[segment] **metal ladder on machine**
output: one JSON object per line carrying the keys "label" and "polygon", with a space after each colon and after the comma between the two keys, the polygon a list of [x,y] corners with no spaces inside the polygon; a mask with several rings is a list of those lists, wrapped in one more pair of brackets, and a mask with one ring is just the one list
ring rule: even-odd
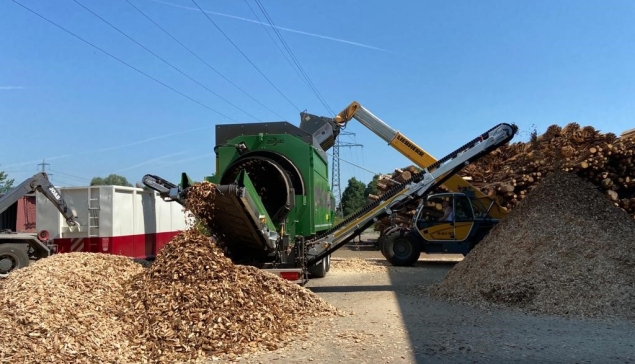
{"label": "metal ladder on machine", "polygon": [[100,241],[97,239],[92,239],[98,237],[99,237],[99,224],[100,198],[100,187],[96,186],[96,187],[89,187],[88,212],[88,237],[90,244],[90,252],[101,252]]}

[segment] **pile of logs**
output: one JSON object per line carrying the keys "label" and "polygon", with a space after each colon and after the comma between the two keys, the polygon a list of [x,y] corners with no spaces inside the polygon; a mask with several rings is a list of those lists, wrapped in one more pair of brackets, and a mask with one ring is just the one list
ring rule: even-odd
{"label": "pile of logs", "polygon": [[[533,134],[528,142],[517,142],[503,146],[466,167],[459,174],[485,193],[497,199],[500,205],[510,211],[551,172],[558,170],[574,173],[597,186],[617,206],[625,210],[635,218],[635,135],[627,134],[618,137],[612,133],[602,133],[591,126],[582,127],[576,123],[570,123],[563,127],[552,125],[541,135]],[[381,176],[378,185],[381,194],[397,182],[407,179],[416,170],[414,166],[398,168],[391,174]],[[409,222],[414,213],[415,203],[399,211],[399,217],[393,219],[396,223]],[[376,224],[375,229],[380,231],[391,224],[389,219],[385,218]],[[377,199],[372,194],[369,199]]]}
{"label": "pile of logs", "polygon": [[[401,168],[397,168],[390,174],[384,174],[379,176],[377,184],[379,195],[370,194],[368,197],[369,202],[376,200],[384,193],[394,186],[403,182],[411,178],[413,174],[419,171],[414,165]],[[393,225],[394,224],[404,226],[408,226],[411,222],[415,214],[415,211],[420,202],[420,198],[409,202],[403,206],[395,210],[391,217],[385,217],[376,222],[374,229],[376,231],[381,231]],[[447,192],[446,188],[442,186],[433,192]]]}
{"label": "pile of logs", "polygon": [[620,207],[635,217],[635,164],[632,157],[635,152],[635,138],[624,136],[619,138],[613,133],[602,133],[590,126],[582,127],[576,123],[569,123],[563,128],[556,125],[551,125],[543,135],[533,135],[530,141],[525,143],[519,142],[501,147],[493,153],[482,158],[461,171],[461,175],[471,177],[474,185],[490,195],[495,195],[501,204],[509,210],[513,209],[546,175],[556,170],[561,170],[575,174],[597,186],[615,205]]}

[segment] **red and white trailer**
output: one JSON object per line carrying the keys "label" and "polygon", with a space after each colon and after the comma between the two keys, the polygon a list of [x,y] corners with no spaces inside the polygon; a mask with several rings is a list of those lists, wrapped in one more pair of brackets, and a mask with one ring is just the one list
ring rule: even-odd
{"label": "red and white trailer", "polygon": [[69,187],[59,188],[62,196],[72,210],[80,227],[79,231],[75,228],[70,228],[53,203],[41,194],[37,194],[37,229],[40,240],[52,241],[53,253],[86,252],[103,253],[126,256],[137,259],[153,259],[164,245],[175,236],[188,227],[187,215],[183,210],[182,206],[164,201],[156,192],[140,188],[117,186],[92,186],[88,187]]}

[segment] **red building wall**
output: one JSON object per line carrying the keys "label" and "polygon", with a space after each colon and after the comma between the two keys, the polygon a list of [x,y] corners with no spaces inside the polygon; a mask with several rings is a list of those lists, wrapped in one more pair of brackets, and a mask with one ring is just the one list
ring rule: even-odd
{"label": "red building wall", "polygon": [[36,196],[27,196],[20,199],[17,203],[16,228],[16,232],[36,232]]}

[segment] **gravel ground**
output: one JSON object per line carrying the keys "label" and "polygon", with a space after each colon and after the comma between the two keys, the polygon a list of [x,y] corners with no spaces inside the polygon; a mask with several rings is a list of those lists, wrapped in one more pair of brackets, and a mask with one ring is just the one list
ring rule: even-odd
{"label": "gravel ground", "polygon": [[[332,255],[332,259],[362,257],[366,259],[375,260],[379,260],[386,261],[379,250],[376,246],[376,241],[379,236],[379,232],[374,232],[369,230],[349,244],[339,249]],[[463,256],[459,254],[428,254],[422,253],[418,261],[449,261],[454,262],[462,260]]]}
{"label": "gravel ground", "polygon": [[[385,272],[358,273],[330,271],[327,277],[310,281],[307,286],[338,308],[349,313],[345,316],[317,320],[308,338],[302,338],[282,349],[238,359],[240,363],[349,363],[538,363],[635,363],[635,324],[630,322],[616,322],[531,315],[504,309],[484,309],[432,300],[422,293],[423,288],[441,281],[454,263],[420,261],[414,267],[402,268],[391,267]],[[377,258],[373,252],[357,251],[356,256]],[[209,362],[226,362],[217,359]]]}

